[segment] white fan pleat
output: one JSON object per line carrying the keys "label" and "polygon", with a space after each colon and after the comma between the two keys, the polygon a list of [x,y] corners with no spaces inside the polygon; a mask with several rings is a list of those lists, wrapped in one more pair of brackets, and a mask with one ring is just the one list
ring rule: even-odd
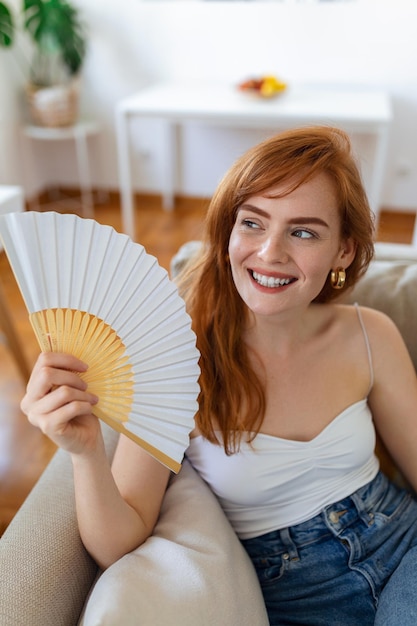
{"label": "white fan pleat", "polygon": [[194,402],[195,398],[193,398],[191,394],[181,393],[183,394],[172,394],[168,396],[161,394],[157,396],[151,395],[146,396],[141,394],[140,399],[140,403],[134,406],[132,413],[137,410],[140,413],[145,410],[151,410],[155,407],[159,407],[161,410],[166,409],[173,411],[176,409],[182,410],[185,398],[188,394],[189,401]]}
{"label": "white fan pleat", "polygon": [[162,389],[159,381],[137,382],[134,385],[135,392],[142,395],[151,394],[155,395],[157,392],[159,395],[177,393],[179,390],[184,393],[195,395],[199,390],[198,384],[193,377],[184,377],[181,379],[176,378],[175,381],[171,381],[167,380]]}
{"label": "white fan pleat", "polygon": [[[21,213],[11,213],[0,217],[2,225],[1,233],[1,237],[11,265],[14,272],[28,310],[32,312],[40,309],[46,299],[47,295],[45,281],[42,272],[39,272],[39,256],[42,252],[39,248],[34,222],[31,214],[25,214],[31,222],[28,229],[21,229],[21,223],[18,217]],[[19,248],[15,248],[15,242],[19,242]]]}
{"label": "white fan pleat", "polygon": [[170,334],[165,334],[161,337],[156,338],[152,342],[153,336],[144,337],[142,341],[136,341],[132,344],[126,343],[129,347],[129,352],[135,360],[137,354],[140,361],[143,361],[144,359],[156,357],[157,355],[182,345],[185,345],[189,339],[189,333],[187,328],[182,328]]}
{"label": "white fan pleat", "polygon": [[[56,236],[62,246],[68,246],[73,245],[68,249],[72,251],[72,256],[65,256],[59,253],[59,256],[65,264],[60,273],[61,276],[70,271],[71,280],[69,288],[68,304],[68,308],[77,309],[90,312],[96,316],[96,311],[89,311],[85,298],[85,294],[89,292],[93,283],[92,273],[91,240],[93,236],[94,224],[93,220],[86,220],[81,230],[77,220],[70,220],[73,216],[65,214],[62,229],[57,222],[59,215],[55,214],[55,223],[57,231]],[[76,260],[76,267],[81,268],[88,268],[88,270],[79,271],[79,276],[75,275],[74,260]],[[105,229],[102,234],[104,241],[108,234],[108,230]],[[96,263],[93,264],[97,267]]]}
{"label": "white fan pleat", "polygon": [[[35,248],[37,257],[31,260],[36,268],[36,258],[40,257],[42,261],[40,265],[40,283],[42,290],[42,303],[40,303],[40,307],[49,300],[56,306],[59,306],[60,292],[60,283],[58,278],[59,274],[59,256],[57,253],[59,249],[59,243],[53,233],[50,233],[51,227],[48,223],[46,226],[48,245],[45,245],[44,234],[39,228],[38,224],[34,220],[33,229],[33,235],[35,242]],[[49,218],[48,222],[52,222]]]}
{"label": "white fan pleat", "polygon": [[108,309],[104,308],[105,312],[107,310],[106,317],[109,321],[109,324],[120,329],[123,325],[124,321],[137,314],[138,298],[137,292],[139,292],[141,283],[146,277],[148,272],[150,273],[152,268],[157,262],[155,258],[146,254],[138,254],[129,272],[122,272],[122,264],[115,282],[114,292],[108,302]]}
{"label": "white fan pleat", "polygon": [[[183,429],[179,428],[178,423],[169,424],[166,420],[166,416],[161,413],[159,425],[158,423],[158,416],[154,413],[148,416],[141,414],[141,421],[137,423],[130,421],[128,427],[141,438],[148,440],[150,444],[159,448],[166,454],[176,454],[172,447],[174,444],[183,447],[182,454],[188,443],[188,433]],[[159,443],[156,446],[156,439],[159,439]]]}
{"label": "white fan pleat", "polygon": [[185,309],[183,303],[174,301],[171,306],[172,312],[168,313],[162,308],[149,314],[145,317],[142,316],[142,322],[136,317],[132,319],[128,329],[124,329],[129,331],[125,336],[126,344],[131,345],[134,352],[136,343],[142,350],[162,337],[160,335],[174,333],[188,327],[188,321],[184,314]]}
{"label": "white fan pleat", "polygon": [[129,431],[135,436],[148,442],[151,446],[157,450],[161,450],[165,455],[171,458],[175,458],[178,457],[178,451],[187,447],[187,442],[183,439],[179,439],[176,435],[175,431],[167,431],[166,433],[162,434],[156,432],[152,432],[149,428],[144,429],[135,427],[135,425],[129,426]]}
{"label": "white fan pleat", "polygon": [[[0,216],[0,235],[29,312],[33,315],[34,328],[48,349],[64,349],[69,345],[88,362],[95,363],[84,376],[104,395],[96,408],[97,415],[116,429],[130,436],[162,462],[175,471],[179,469],[198,407],[198,352],[185,305],[169,275],[144,248],[110,227],[72,215],[28,212]],[[67,336],[61,342],[60,333]],[[49,327],[55,335],[49,335]]]}
{"label": "white fan pleat", "polygon": [[[71,267],[71,259],[77,259],[77,263],[82,263],[83,256],[80,255],[85,251],[78,250],[78,241],[77,222],[71,219],[72,216],[62,215],[61,227],[58,222],[58,216],[52,212],[47,219],[54,219],[54,237],[57,242],[56,258],[57,276],[56,278],[60,295],[56,307],[62,308],[65,307],[85,311],[86,309],[81,306],[81,302],[77,302],[79,291],[85,279],[85,275],[81,277],[77,277],[74,270]],[[92,228],[91,224],[85,225],[86,234],[91,234]],[[52,265],[53,261],[52,253],[47,262]],[[68,275],[68,280],[63,280],[64,275]]]}
{"label": "white fan pleat", "polygon": [[153,257],[147,258],[148,256],[143,247],[138,244],[134,245],[129,239],[128,242],[121,252],[114,267],[111,266],[108,259],[102,269],[102,275],[107,274],[108,279],[104,285],[100,284],[97,288],[97,294],[101,294],[101,302],[98,302],[98,308],[109,321],[110,326],[115,324],[115,317],[121,310],[125,310],[126,304],[136,288],[135,285],[135,280],[140,268],[145,272],[145,266],[150,265],[156,262]]}
{"label": "white fan pleat", "polygon": [[197,409],[196,405],[190,404],[189,410],[184,410],[184,406],[179,409],[169,409],[169,407],[162,407],[153,405],[144,405],[136,408],[127,424],[133,424],[141,428],[150,429],[150,423],[157,432],[164,433],[166,428],[172,427],[173,431],[177,433],[181,441],[189,437],[189,422],[194,416]]}
{"label": "white fan pleat", "polygon": [[183,377],[191,376],[195,370],[195,362],[191,360],[187,360],[176,365],[172,365],[168,370],[163,367],[159,368],[154,368],[144,369],[143,363],[141,368],[135,362],[132,367],[132,370],[139,380],[143,383],[151,382],[155,381],[160,383],[179,380]]}
{"label": "white fan pleat", "polygon": [[[148,320],[152,319],[159,309],[165,308],[164,317],[184,307],[183,302],[179,300],[176,287],[168,278],[166,271],[158,267],[152,267],[147,278],[146,285],[143,281],[132,296],[128,307],[118,315],[114,322],[119,329],[128,343],[131,333],[135,334],[140,330],[141,335],[147,332],[141,329],[137,329],[139,320],[146,325]],[[156,293],[149,292],[151,286],[147,283],[152,283],[155,287]]]}
{"label": "white fan pleat", "polygon": [[[106,318],[104,303],[109,300],[112,301],[118,296],[115,292],[115,286],[119,285],[121,281],[121,275],[117,276],[118,271],[120,274],[122,266],[126,272],[129,268],[126,250],[129,246],[130,241],[127,236],[120,235],[116,237],[116,233],[112,229],[108,228],[107,232],[108,238],[105,247],[101,245],[101,238],[97,236],[93,239],[90,252],[92,269],[89,276],[89,293],[83,294],[83,300],[86,310],[99,313]],[[142,250],[138,249],[135,255],[136,259]]]}
{"label": "white fan pleat", "polygon": [[171,367],[177,368],[182,362],[186,362],[188,360],[190,352],[190,345],[181,346],[163,354],[162,359],[160,354],[148,356],[150,355],[143,356],[138,353],[135,359],[135,364],[139,366],[142,365],[142,371],[153,371],[162,368],[166,370],[168,375]]}

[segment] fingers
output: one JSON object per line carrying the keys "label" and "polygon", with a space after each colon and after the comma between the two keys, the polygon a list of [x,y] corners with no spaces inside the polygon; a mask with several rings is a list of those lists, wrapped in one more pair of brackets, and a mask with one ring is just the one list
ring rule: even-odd
{"label": "fingers", "polygon": [[93,409],[98,400],[96,396],[88,391],[86,382],[81,379],[79,374],[87,370],[87,365],[71,355],[52,353],[44,353],[38,358],[29,381],[25,395],[21,402],[21,409],[27,416],[30,423],[38,427],[58,445],[70,451],[79,453],[94,446],[99,434],[97,420],[93,415]]}
{"label": "fingers", "polygon": [[55,389],[44,397],[31,406],[27,414],[29,422],[41,429],[43,433],[53,439],[64,434],[67,429],[70,422],[79,420],[81,418],[92,415],[93,408],[98,399],[91,394],[74,389],[70,387],[63,386]]}
{"label": "fingers", "polygon": [[30,420],[39,425],[36,416],[50,413],[66,406],[65,414],[77,415],[77,410],[82,414],[91,413],[91,407],[99,401],[96,396],[87,392],[87,385],[78,374],[84,372],[88,369],[87,365],[72,355],[53,353],[44,353],[39,356],[28,383],[26,393],[21,402],[21,409],[28,416]]}
{"label": "fingers", "polygon": [[48,393],[34,402],[27,395],[21,404],[29,405],[29,410],[26,412],[31,422],[35,416],[36,424],[42,428],[41,419],[42,416],[48,416],[60,411],[60,418],[64,422],[78,416],[91,414],[93,407],[98,402],[98,398],[94,395],[86,391],[80,390],[68,385],[61,385]]}
{"label": "fingers", "polygon": [[27,396],[34,400],[41,398],[57,386],[68,385],[80,390],[86,390],[87,386],[78,374],[84,372],[88,369],[87,365],[75,357],[70,355],[55,353],[42,353],[35,364],[33,371],[27,386]]}

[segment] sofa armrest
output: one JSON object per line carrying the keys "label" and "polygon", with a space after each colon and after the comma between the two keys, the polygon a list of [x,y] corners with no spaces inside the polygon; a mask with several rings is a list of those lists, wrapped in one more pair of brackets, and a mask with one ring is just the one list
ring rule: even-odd
{"label": "sofa armrest", "polygon": [[[97,567],[82,545],[76,520],[71,461],[68,454],[59,449],[0,540],[0,623],[4,626],[16,626],[30,623],[45,626],[74,626],[77,622],[86,598],[97,572]],[[103,431],[109,456],[112,456],[118,435],[105,426]]]}

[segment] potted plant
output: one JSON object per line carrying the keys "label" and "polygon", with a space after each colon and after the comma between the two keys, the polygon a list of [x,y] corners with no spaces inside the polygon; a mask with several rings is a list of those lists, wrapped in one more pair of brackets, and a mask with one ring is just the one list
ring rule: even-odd
{"label": "potted plant", "polygon": [[65,0],[23,0],[20,14],[17,19],[5,3],[0,2],[0,45],[11,46],[15,43],[17,29],[20,28],[28,37],[31,46],[30,59],[27,65],[27,94],[32,118],[36,123],[46,126],[61,126],[73,123],[77,115],[79,84],[79,75],[86,55],[86,29],[80,17],[79,10]]}

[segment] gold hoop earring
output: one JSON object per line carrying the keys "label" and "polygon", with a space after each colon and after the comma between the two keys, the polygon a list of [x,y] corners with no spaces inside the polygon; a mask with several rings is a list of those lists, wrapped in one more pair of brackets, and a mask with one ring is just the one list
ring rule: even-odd
{"label": "gold hoop earring", "polygon": [[332,288],[337,289],[337,290],[341,289],[345,286],[346,278],[346,273],[344,268],[340,267],[339,267],[335,270],[331,270],[330,280]]}

